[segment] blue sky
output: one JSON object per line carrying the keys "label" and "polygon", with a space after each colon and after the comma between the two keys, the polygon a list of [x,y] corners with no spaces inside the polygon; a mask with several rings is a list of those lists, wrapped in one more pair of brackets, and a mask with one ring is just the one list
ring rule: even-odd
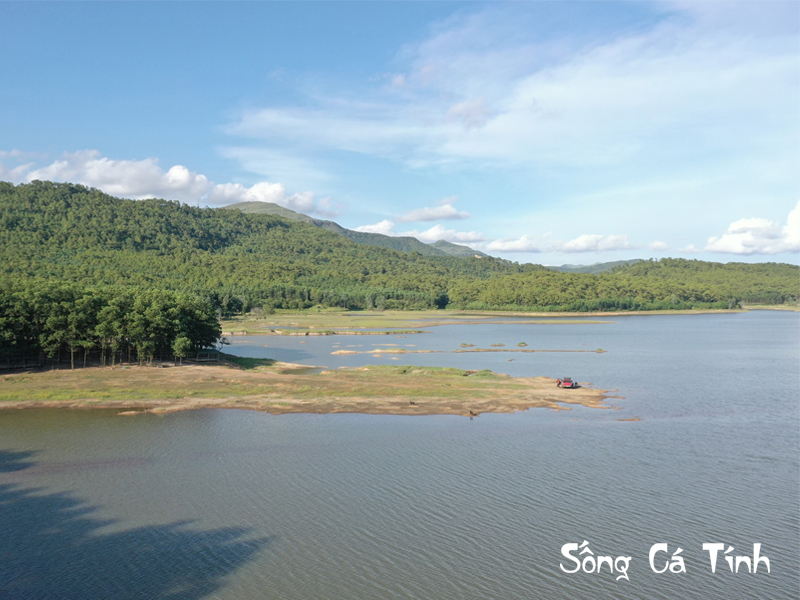
{"label": "blue sky", "polygon": [[800,4],[769,2],[563,2],[0,3],[0,61],[4,81],[0,89],[0,179],[18,182],[40,179],[80,182],[126,198],[162,197],[215,207],[246,199],[270,201],[362,230],[455,241],[519,262],[584,264],[637,257],[678,256],[708,260],[800,262]]}

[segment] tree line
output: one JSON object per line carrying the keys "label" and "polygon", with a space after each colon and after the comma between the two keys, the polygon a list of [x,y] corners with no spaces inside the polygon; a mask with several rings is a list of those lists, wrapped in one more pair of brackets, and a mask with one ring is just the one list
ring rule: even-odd
{"label": "tree line", "polygon": [[166,290],[110,287],[84,288],[75,284],[47,283],[0,290],[0,359],[37,356],[42,354],[51,359],[69,358],[71,367],[75,368],[76,358],[85,366],[88,358],[94,355],[102,365],[112,365],[123,360],[150,363],[155,358],[185,357],[191,353],[216,346],[221,334],[217,316],[210,304],[191,294]]}

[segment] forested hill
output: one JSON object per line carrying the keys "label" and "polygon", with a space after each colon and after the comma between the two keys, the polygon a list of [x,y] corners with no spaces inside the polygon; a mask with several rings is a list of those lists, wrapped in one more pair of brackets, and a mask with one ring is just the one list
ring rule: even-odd
{"label": "forested hill", "polygon": [[82,186],[38,181],[17,186],[0,181],[0,282],[6,290],[28,285],[32,282],[72,282],[87,286],[108,285],[142,286],[191,292],[205,298],[224,313],[235,313],[255,306],[296,308],[316,305],[410,309],[444,306],[448,303],[447,291],[454,280],[484,280],[500,274],[519,274],[544,269],[537,265],[522,265],[495,258],[461,258],[449,256],[425,256],[358,244],[313,225],[264,214],[245,214],[237,210],[194,208],[184,204],[161,200],[134,201],[119,199]]}
{"label": "forested hill", "polygon": [[767,262],[763,263],[720,263],[695,260],[666,258],[659,261],[651,259],[617,267],[611,272],[615,275],[627,278],[643,278],[651,281],[678,282],[693,285],[703,285],[726,289],[734,296],[745,302],[769,304],[781,304],[792,301],[797,302],[800,283],[800,267],[784,263]]}
{"label": "forested hill", "polygon": [[800,297],[800,268],[783,264],[724,264],[666,259],[658,262],[645,261],[601,275],[552,272],[538,265],[522,265],[490,257],[427,256],[360,244],[310,224],[265,214],[246,214],[237,210],[196,208],[176,202],[160,200],[135,201],[118,199],[82,186],[39,181],[17,186],[0,181],[0,290],[16,293],[45,284],[73,283],[85,287],[116,287],[157,289],[192,294],[226,315],[256,308],[302,308],[316,305],[355,308],[419,309],[432,307],[508,309],[573,310],[684,308],[695,306],[735,306],[740,301],[787,302]]}

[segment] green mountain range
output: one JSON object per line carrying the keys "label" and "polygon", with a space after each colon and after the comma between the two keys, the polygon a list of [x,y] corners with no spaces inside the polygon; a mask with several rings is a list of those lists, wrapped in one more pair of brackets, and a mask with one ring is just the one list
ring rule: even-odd
{"label": "green mountain range", "polygon": [[243,202],[230,205],[224,208],[239,210],[249,214],[270,214],[296,221],[305,222],[345,237],[357,243],[406,252],[417,252],[423,255],[433,256],[483,257],[487,255],[482,252],[463,245],[456,244],[441,240],[431,244],[424,243],[413,237],[407,236],[389,236],[381,234],[361,232],[347,229],[332,221],[317,219],[270,202]]}
{"label": "green mountain range", "polygon": [[[232,209],[200,209],[173,201],[121,199],[78,185],[38,181],[21,185],[0,182],[0,293],[35,293],[42,286],[76,286],[80,289],[145,289],[192,295],[222,314],[240,313],[254,308],[305,308],[315,306],[392,309],[452,308],[556,311],[619,310],[738,306],[739,302],[795,303],[800,295],[800,266],[775,263],[717,263],[679,259],[641,261],[597,273],[556,272],[540,265],[520,264],[494,257],[455,256],[444,252],[447,242],[421,246],[443,252],[437,255],[375,245],[376,238],[402,245],[403,239],[351,232],[333,223],[323,227],[306,216],[277,207],[273,215]],[[363,234],[371,243],[355,241]]]}

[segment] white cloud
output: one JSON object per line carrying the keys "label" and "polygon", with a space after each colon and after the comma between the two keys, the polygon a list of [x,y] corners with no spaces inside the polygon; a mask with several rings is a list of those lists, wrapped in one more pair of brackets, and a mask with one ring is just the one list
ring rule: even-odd
{"label": "white cloud", "polygon": [[[389,219],[373,224],[359,227],[355,230],[392,236],[411,236],[428,243],[443,239],[454,243],[475,244],[487,252],[508,253],[602,253],[641,248],[630,243],[627,235],[617,234],[608,235],[594,234],[584,234],[566,242],[551,240],[552,232],[537,236],[525,234],[518,238],[506,238],[487,241],[484,235],[476,231],[464,232],[446,228],[438,224],[426,230],[395,231],[395,223]],[[776,254],[785,252],[800,253],[800,202],[789,215],[786,226],[761,218],[741,219],[731,224],[724,236],[710,238],[704,251],[739,254]],[[663,252],[670,248],[665,241],[653,241],[646,246],[652,251]],[[675,250],[681,253],[697,254],[702,250],[695,245],[690,244]]]}
{"label": "white cloud", "polygon": [[746,255],[759,254],[773,255],[786,252],[795,253],[800,252],[800,201],[794,208],[789,214],[786,225],[782,226],[778,223],[762,218],[744,218],[731,223],[726,233],[721,236],[709,238],[705,251]]}
{"label": "white cloud", "polygon": [[211,184],[205,176],[191,171],[181,165],[176,165],[165,171],[158,166],[156,159],[152,158],[141,160],[114,160],[101,156],[97,150],[84,150],[73,153],[66,153],[63,158],[43,167],[27,171],[21,177],[29,182],[36,179],[74,182],[101,189],[112,195],[139,199],[151,197],[164,197],[185,201],[194,201],[206,194]]}
{"label": "white cloud", "polygon": [[570,253],[593,252],[603,252],[632,249],[637,248],[628,242],[628,235],[609,235],[587,234],[566,242],[550,241],[551,233],[547,233],[541,236],[523,235],[518,238],[508,238],[490,241],[484,245],[487,240],[483,234],[475,231],[459,231],[452,229],[446,229],[442,224],[437,224],[427,230],[395,231],[395,223],[390,220],[384,220],[374,224],[357,227],[356,231],[375,233],[392,236],[407,236],[414,237],[424,242],[429,243],[443,239],[450,242],[468,244],[476,244],[488,252],[519,253],[564,252]]}
{"label": "white cloud", "polygon": [[406,86],[406,82],[405,75],[401,74],[396,74],[391,79],[391,86],[401,88]]}
{"label": "white cloud", "polygon": [[355,228],[355,231],[369,233],[374,233],[386,235],[399,235],[393,232],[394,224],[391,220],[384,220],[371,225],[366,225]]}
{"label": "white cloud", "polygon": [[23,181],[24,175],[35,167],[35,163],[27,163],[15,166],[16,167],[8,167],[1,163],[0,164],[0,180],[15,182]]}
{"label": "white cloud", "polygon": [[490,252],[494,251],[499,252],[541,252],[542,248],[539,242],[529,235],[524,235],[517,239],[505,239],[492,241],[486,246],[486,250]]}
{"label": "white cloud", "polygon": [[457,198],[453,196],[445,198],[437,203],[437,207],[426,207],[410,211],[401,216],[398,220],[402,222],[412,222],[442,220],[455,220],[466,219],[470,217],[470,213],[463,211],[459,211],[453,206]]}
{"label": "white cloud", "polygon": [[547,233],[538,240],[534,236],[524,235],[517,239],[502,239],[491,242],[486,246],[486,250],[500,252],[565,252],[570,253],[615,251],[636,248],[628,242],[627,235],[611,235],[585,234],[567,242],[553,241],[548,241],[552,233]]}
{"label": "white cloud", "polygon": [[451,229],[445,229],[442,225],[438,224],[425,231],[419,231],[415,230],[399,233],[398,235],[415,237],[421,241],[426,242],[434,242],[440,240],[444,240],[457,243],[471,243],[484,241],[485,237],[481,233],[473,231],[467,232],[462,232]]}
{"label": "white cloud", "polygon": [[423,242],[429,243],[441,240],[457,243],[470,243],[481,242],[485,240],[483,234],[474,231],[464,232],[446,228],[439,224],[435,225],[428,229],[423,231],[415,230],[400,232],[394,231],[395,223],[390,220],[384,220],[374,224],[357,227],[355,231],[371,233],[377,233],[390,236],[399,236],[414,237]]}
{"label": "white cloud", "polygon": [[213,187],[209,195],[209,203],[215,205],[222,205],[246,201],[255,201],[276,203],[286,197],[285,187],[279,183],[273,183],[263,182],[254,185],[249,188],[237,183],[220,184]]}
{"label": "white cloud", "polygon": [[629,249],[634,248],[628,242],[627,235],[610,235],[606,236],[597,234],[585,234],[565,243],[557,243],[554,249],[564,252],[574,252],[578,253],[583,252],[610,251]]}
{"label": "white cloud", "polygon": [[548,42],[525,30],[535,24],[536,9],[491,9],[470,13],[464,11],[437,26],[426,40],[406,47],[399,57],[407,68],[393,79],[394,86],[380,86],[355,93],[324,89],[308,98],[311,108],[267,107],[245,111],[229,129],[230,133],[309,148],[332,149],[383,156],[417,167],[438,164],[566,165],[575,166],[627,165],[634,159],[649,161],[662,159],[691,161],[687,157],[721,153],[758,159],[765,149],[777,157],[796,150],[796,131],[786,123],[797,124],[796,35],[780,29],[743,34],[740,19],[736,28],[716,26],[717,20],[731,22],[731,13],[752,11],[727,2],[723,11],[694,11],[687,5],[672,5],[660,23],[586,38],[577,35]]}
{"label": "white cloud", "polygon": [[0,150],[0,158],[11,158],[15,159],[24,158],[36,158],[40,156],[40,153],[26,152],[15,148],[10,150]]}
{"label": "white cloud", "polygon": [[315,212],[316,215],[333,218],[340,215],[341,211],[337,208],[334,209],[332,199],[329,197],[323,197],[318,200]]}
{"label": "white cloud", "polygon": [[[469,206],[473,218],[494,209],[520,216],[510,227],[488,231],[497,251],[588,251],[595,243],[609,251],[630,246],[589,238],[565,241],[563,250],[552,243],[538,245],[520,235],[535,226],[558,228],[547,211],[555,205],[576,216],[570,238],[582,232],[625,231],[647,241],[658,240],[665,230],[681,230],[683,239],[704,240],[717,231],[704,229],[714,215],[731,214],[724,224],[743,214],[758,193],[771,205],[797,197],[798,100],[796,3],[687,2],[634,3],[617,11],[597,10],[604,15],[594,23],[571,2],[545,9],[545,2],[472,5],[431,26],[428,34],[404,46],[389,67],[356,90],[350,81],[316,80],[298,90],[301,102],[252,106],[233,117],[227,132],[247,139],[243,153],[265,152],[299,157],[332,173],[355,172],[359,154],[386,159],[414,169],[434,169],[436,174],[479,173],[480,187]],[[459,213],[454,206],[448,214],[431,206],[412,211],[405,205],[391,218],[396,222],[443,222]],[[474,198],[501,187],[509,192],[502,207],[481,206]],[[259,171],[267,180],[291,181],[269,172],[270,158]],[[588,190],[604,192],[599,203],[588,198]],[[690,211],[701,218],[690,221],[683,216]],[[660,243],[649,250],[665,252]],[[339,161],[345,169],[330,168]]]}
{"label": "white cloud", "polygon": [[[159,166],[157,158],[149,158],[142,160],[116,160],[105,157],[95,150],[84,150],[73,153],[65,153],[62,158],[44,166],[29,163],[9,168],[0,163],[0,178],[15,182],[29,182],[37,179],[78,183],[100,189],[109,194],[120,197],[142,199],[155,197],[178,200],[191,203],[200,202],[218,206],[243,201],[255,201],[272,202],[296,211],[324,216],[334,216],[338,213],[331,210],[329,197],[315,203],[314,194],[309,191],[288,194],[283,183],[259,182],[248,188],[238,183],[215,184],[204,175],[192,171],[181,165],[174,165],[165,171]],[[19,156],[20,154],[5,153],[6,156]]]}
{"label": "white cloud", "polygon": [[448,120],[461,123],[466,131],[484,126],[490,117],[491,112],[486,105],[485,98],[481,98],[459,102],[451,106],[447,111],[446,115]]}
{"label": "white cloud", "polygon": [[292,152],[286,147],[274,150],[261,148],[228,146],[219,149],[220,156],[237,161],[243,169],[267,180],[280,181],[291,187],[325,184],[332,179],[331,175],[323,168],[311,162],[305,153]]}

